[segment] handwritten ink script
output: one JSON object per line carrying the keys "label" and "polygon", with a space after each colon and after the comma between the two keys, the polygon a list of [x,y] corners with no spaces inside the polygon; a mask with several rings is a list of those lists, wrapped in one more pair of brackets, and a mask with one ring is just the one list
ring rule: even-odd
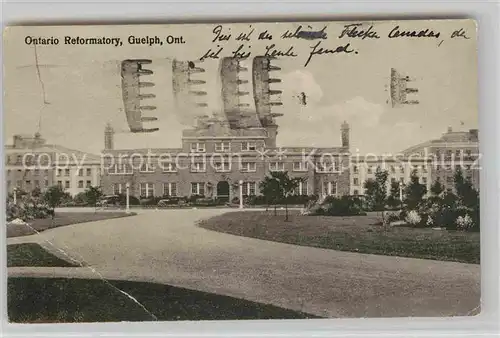
{"label": "handwritten ink script", "polygon": [[[439,48],[446,39],[469,39],[466,29],[458,27],[450,32],[444,33],[434,28],[421,27],[415,28],[408,24],[394,24],[389,27],[385,25],[383,30],[377,27],[376,23],[349,23],[339,27],[322,23],[314,25],[298,25],[294,28],[285,29],[278,34],[268,29],[259,29],[258,25],[248,25],[246,29],[240,29],[236,31],[231,31],[231,27],[226,27],[222,25],[217,25],[213,27],[210,39],[212,46],[199,57],[200,61],[225,57],[231,57],[244,59],[259,55],[275,58],[304,58],[303,66],[308,67],[319,57],[339,57],[343,55],[353,57],[363,51],[361,41],[372,41],[376,43],[384,39],[393,40],[401,40],[405,39],[431,41],[437,39],[439,43],[435,43],[435,47]],[[231,41],[238,41],[237,47],[229,43]]]}

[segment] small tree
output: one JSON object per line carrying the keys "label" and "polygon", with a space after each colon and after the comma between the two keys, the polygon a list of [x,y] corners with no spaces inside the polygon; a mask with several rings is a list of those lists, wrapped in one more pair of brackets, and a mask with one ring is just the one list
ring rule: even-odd
{"label": "small tree", "polygon": [[387,205],[393,208],[396,208],[401,206],[400,193],[400,182],[394,181],[395,182],[391,182],[390,191],[389,190],[389,195],[387,198]]}
{"label": "small tree", "polygon": [[51,212],[52,219],[54,219],[55,213],[55,208],[59,206],[62,202],[63,200],[68,198],[69,194],[63,190],[63,188],[58,185],[56,185],[48,188],[45,192],[43,196],[44,201],[46,202],[48,206],[52,209],[52,214]]}
{"label": "small tree", "polygon": [[387,189],[386,184],[388,176],[388,171],[377,168],[375,175],[375,179],[369,179],[364,182],[365,194],[366,199],[370,205],[373,210],[378,212],[381,211],[382,213],[382,222],[385,223],[384,216],[384,211],[386,203],[387,197]]}
{"label": "small tree", "polygon": [[100,187],[96,187],[90,186],[85,192],[85,194],[86,200],[88,204],[93,206],[94,208],[94,212],[98,211],[97,210],[97,204],[100,200],[103,195],[102,191]]}
{"label": "small tree", "polygon": [[404,191],[404,201],[406,205],[409,210],[415,210],[422,204],[424,197],[427,192],[427,189],[425,185],[420,183],[418,175],[415,169],[411,174],[409,183],[406,187]]}
{"label": "small tree", "polygon": [[436,180],[432,185],[430,189],[432,196],[440,197],[445,190],[443,184],[438,180]]}
{"label": "small tree", "polygon": [[267,206],[274,205],[274,215],[276,216],[277,212],[276,210],[276,206],[282,195],[282,193],[280,190],[280,186],[279,181],[275,179],[271,176],[266,176],[263,181],[260,182],[259,187],[261,194],[263,195],[266,202]]}

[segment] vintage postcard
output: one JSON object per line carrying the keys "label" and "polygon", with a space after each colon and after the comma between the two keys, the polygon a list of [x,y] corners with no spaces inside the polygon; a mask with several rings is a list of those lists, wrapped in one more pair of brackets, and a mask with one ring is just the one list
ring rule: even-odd
{"label": "vintage postcard", "polygon": [[424,20],[77,26],[13,26],[4,30],[4,158],[9,321],[21,323],[337,318],[477,315],[480,311],[480,249],[479,192],[480,162],[478,120],[476,21],[466,20]]}

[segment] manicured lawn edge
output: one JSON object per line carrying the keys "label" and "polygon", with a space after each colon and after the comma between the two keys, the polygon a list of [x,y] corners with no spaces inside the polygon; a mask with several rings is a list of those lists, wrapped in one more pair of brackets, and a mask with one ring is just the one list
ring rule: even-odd
{"label": "manicured lawn edge", "polygon": [[361,253],[458,262],[480,264],[480,234],[463,232],[442,230],[438,231],[427,228],[394,227],[387,230],[376,224],[378,220],[376,216],[356,216],[344,217],[322,216],[305,216],[293,211],[290,212],[290,222],[284,222],[284,214],[281,210],[276,217],[272,211],[236,211],[216,216],[199,222],[198,226],[210,230],[241,236],[303,246]]}

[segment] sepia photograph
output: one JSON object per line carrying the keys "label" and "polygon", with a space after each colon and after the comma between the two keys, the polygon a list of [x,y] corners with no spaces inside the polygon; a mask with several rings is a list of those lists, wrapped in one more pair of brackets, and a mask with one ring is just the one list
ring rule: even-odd
{"label": "sepia photograph", "polygon": [[11,323],[55,323],[303,319],[476,316],[480,313],[480,190],[481,154],[479,149],[476,21],[468,19],[445,20],[343,21],[114,25],[10,26],[4,30],[4,105],[3,109],[8,318]]}

